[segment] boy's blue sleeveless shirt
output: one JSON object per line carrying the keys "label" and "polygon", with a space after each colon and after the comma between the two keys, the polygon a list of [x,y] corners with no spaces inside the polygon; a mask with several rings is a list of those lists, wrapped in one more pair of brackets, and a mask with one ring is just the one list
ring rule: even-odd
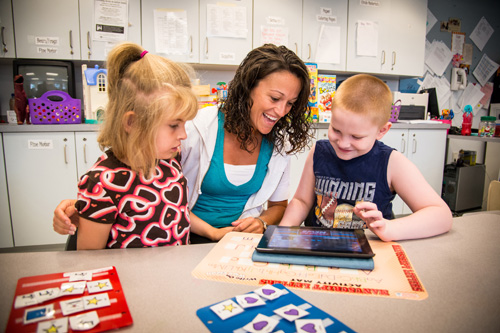
{"label": "boy's blue sleeveless shirt", "polygon": [[307,225],[322,227],[349,228],[363,228],[365,223],[352,213],[352,207],[359,201],[367,201],[374,202],[385,218],[390,220],[393,216],[392,209],[392,201],[396,195],[389,190],[387,175],[388,161],[393,149],[377,140],[372,149],[366,154],[350,160],[342,160],[338,158],[333,148],[328,140],[318,140],[316,144],[313,160],[313,167],[315,178],[315,190],[316,200],[313,219]]}

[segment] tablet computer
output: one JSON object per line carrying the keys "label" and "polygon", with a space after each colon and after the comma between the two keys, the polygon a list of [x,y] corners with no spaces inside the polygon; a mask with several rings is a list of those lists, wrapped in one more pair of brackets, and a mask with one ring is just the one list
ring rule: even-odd
{"label": "tablet computer", "polygon": [[367,258],[373,257],[374,255],[363,229],[334,229],[311,227],[290,227],[271,225],[270,224],[256,248],[256,251],[266,253],[295,254],[304,255],[327,256]]}

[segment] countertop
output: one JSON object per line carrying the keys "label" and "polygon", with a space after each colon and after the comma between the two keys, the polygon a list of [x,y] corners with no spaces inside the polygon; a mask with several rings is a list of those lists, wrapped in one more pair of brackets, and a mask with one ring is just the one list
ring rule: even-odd
{"label": "countertop", "polygon": [[[0,124],[0,133],[15,133],[17,132],[21,133],[26,132],[66,132],[71,131],[75,132],[98,131],[100,125],[96,124],[80,124],[58,125],[30,125],[22,124],[24,125],[10,124]],[[433,122],[431,123],[393,123],[392,128],[397,129],[448,129],[450,125],[437,122]],[[321,129],[327,129],[329,125],[328,123],[315,123],[312,128]]]}

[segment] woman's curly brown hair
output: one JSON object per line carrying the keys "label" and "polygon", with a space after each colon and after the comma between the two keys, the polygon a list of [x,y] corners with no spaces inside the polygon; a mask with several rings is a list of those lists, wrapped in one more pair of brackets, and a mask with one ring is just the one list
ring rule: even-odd
{"label": "woman's curly brown hair", "polygon": [[310,80],[307,68],[303,62],[295,53],[284,46],[276,46],[272,44],[266,44],[249,52],[238,68],[233,79],[229,85],[227,98],[221,109],[225,116],[224,129],[231,133],[236,134],[242,149],[251,152],[256,146],[257,140],[253,134],[254,129],[250,119],[250,112],[253,102],[250,96],[251,92],[262,79],[275,72],[287,71],[295,75],[301,83],[301,90],[289,113],[280,119],[274,126],[271,132],[265,136],[268,141],[274,144],[274,146],[280,153],[284,152],[288,154],[299,152],[308,144],[312,136],[310,130],[311,124],[307,120],[310,113],[308,102],[310,91]]}

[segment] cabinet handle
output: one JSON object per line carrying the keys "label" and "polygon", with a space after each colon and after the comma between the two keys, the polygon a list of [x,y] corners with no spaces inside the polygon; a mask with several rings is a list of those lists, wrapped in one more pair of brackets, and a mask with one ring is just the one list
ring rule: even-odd
{"label": "cabinet handle", "polygon": [[385,63],[385,50],[382,50],[382,60],[381,65],[384,65]]}
{"label": "cabinet handle", "polygon": [[88,31],[87,34],[87,39],[88,55],[88,60],[90,60],[91,54],[91,46],[90,31]]}
{"label": "cabinet handle", "polygon": [[298,44],[297,43],[293,43],[295,44],[295,49],[296,49],[295,53],[298,54]]}
{"label": "cabinet handle", "polygon": [[190,37],[190,55],[188,56],[192,57],[193,55],[193,38],[191,34]]}
{"label": "cabinet handle", "polygon": [[413,139],[412,149],[412,153],[415,154],[417,150],[417,140],[415,139]]}
{"label": "cabinet handle", "polygon": [[71,29],[69,32],[70,51],[71,56],[72,55],[74,54],[73,49],[72,31]]}
{"label": "cabinet handle", "polygon": [[394,50],[392,53],[392,66],[391,70],[394,70],[394,66],[396,63],[396,53]]}
{"label": "cabinet handle", "polygon": [[65,143],[64,148],[64,158],[65,164],[68,164],[67,157],[67,146]]}
{"label": "cabinet handle", "polygon": [[208,60],[208,37],[206,37],[206,50],[205,55]]}
{"label": "cabinet handle", "polygon": [[309,54],[308,52],[308,59],[307,57],[308,60],[311,59],[311,46],[312,45],[308,44],[308,50]]}
{"label": "cabinet handle", "polygon": [[401,153],[404,154],[405,152],[406,142],[404,138],[402,138],[401,141]]}
{"label": "cabinet handle", "polygon": [[86,151],[86,144],[84,144],[83,147],[83,153],[84,159],[84,163],[87,164]]}
{"label": "cabinet handle", "polygon": [[8,52],[8,49],[6,47],[7,44],[5,42],[4,32],[5,28],[3,25],[1,28],[1,36],[3,48],[3,52],[6,53]]}

